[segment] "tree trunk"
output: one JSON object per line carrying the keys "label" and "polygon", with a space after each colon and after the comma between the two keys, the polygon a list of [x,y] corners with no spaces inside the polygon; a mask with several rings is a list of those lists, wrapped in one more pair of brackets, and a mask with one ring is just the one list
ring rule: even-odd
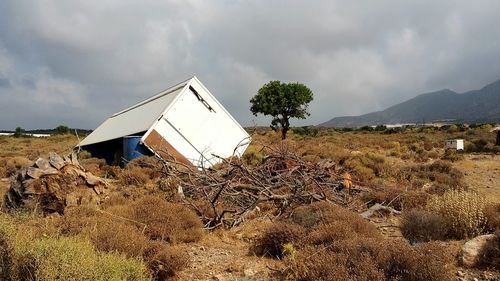
{"label": "tree trunk", "polygon": [[285,140],[286,139],[286,135],[289,129],[290,125],[288,119],[284,118],[285,119],[282,125],[281,134],[282,132],[282,140]]}
{"label": "tree trunk", "polygon": [[282,140],[285,140],[286,139],[286,135],[288,130],[288,128],[283,127],[281,131],[282,134],[281,135]]}

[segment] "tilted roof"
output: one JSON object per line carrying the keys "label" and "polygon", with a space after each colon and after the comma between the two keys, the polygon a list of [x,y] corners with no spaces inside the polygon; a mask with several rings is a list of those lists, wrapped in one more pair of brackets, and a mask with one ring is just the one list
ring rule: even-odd
{"label": "tilted roof", "polygon": [[152,97],[114,114],[98,127],[80,143],[80,146],[84,146],[102,142],[142,132],[147,131],[155,121],[182,90],[192,78],[172,87]]}

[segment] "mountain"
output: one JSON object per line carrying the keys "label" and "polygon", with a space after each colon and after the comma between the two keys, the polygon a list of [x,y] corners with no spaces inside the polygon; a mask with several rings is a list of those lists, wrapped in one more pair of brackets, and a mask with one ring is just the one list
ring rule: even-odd
{"label": "mountain", "polygon": [[381,111],[374,112],[358,116],[351,116],[337,117],[319,125],[323,127],[358,127],[367,125],[392,124],[418,123],[442,120],[453,120],[453,122],[462,123],[493,122],[500,123],[500,80],[486,86],[479,90],[475,90],[460,94],[448,89],[422,94],[409,100],[393,106]]}

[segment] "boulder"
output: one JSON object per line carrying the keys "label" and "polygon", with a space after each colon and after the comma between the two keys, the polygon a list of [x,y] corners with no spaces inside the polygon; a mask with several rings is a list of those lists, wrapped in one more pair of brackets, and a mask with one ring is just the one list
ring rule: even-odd
{"label": "boulder", "polygon": [[468,267],[474,267],[479,260],[481,254],[485,248],[485,246],[495,238],[495,234],[489,234],[487,235],[481,235],[474,238],[466,242],[462,248],[461,253],[461,262],[463,266]]}

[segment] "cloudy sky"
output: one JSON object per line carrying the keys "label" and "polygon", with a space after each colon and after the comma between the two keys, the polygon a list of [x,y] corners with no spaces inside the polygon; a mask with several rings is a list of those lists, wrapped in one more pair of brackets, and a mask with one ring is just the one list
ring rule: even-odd
{"label": "cloudy sky", "polygon": [[375,1],[371,0],[361,1],[222,0],[218,1],[196,0],[180,1],[140,0],[61,1],[51,0],[1,0],[0,5],[0,129],[12,129],[19,126],[29,129],[55,127],[60,124],[92,129],[113,113],[192,76],[196,75],[241,123],[248,126],[253,124],[266,125],[266,119],[253,117],[249,111],[249,100],[263,84],[270,80],[297,81],[306,84],[314,91],[315,99],[310,105],[311,117],[304,121],[294,121],[293,125],[318,124],[336,116],[360,114],[382,109],[421,93],[447,88],[460,92],[479,88],[500,78],[500,1],[445,1]]}

